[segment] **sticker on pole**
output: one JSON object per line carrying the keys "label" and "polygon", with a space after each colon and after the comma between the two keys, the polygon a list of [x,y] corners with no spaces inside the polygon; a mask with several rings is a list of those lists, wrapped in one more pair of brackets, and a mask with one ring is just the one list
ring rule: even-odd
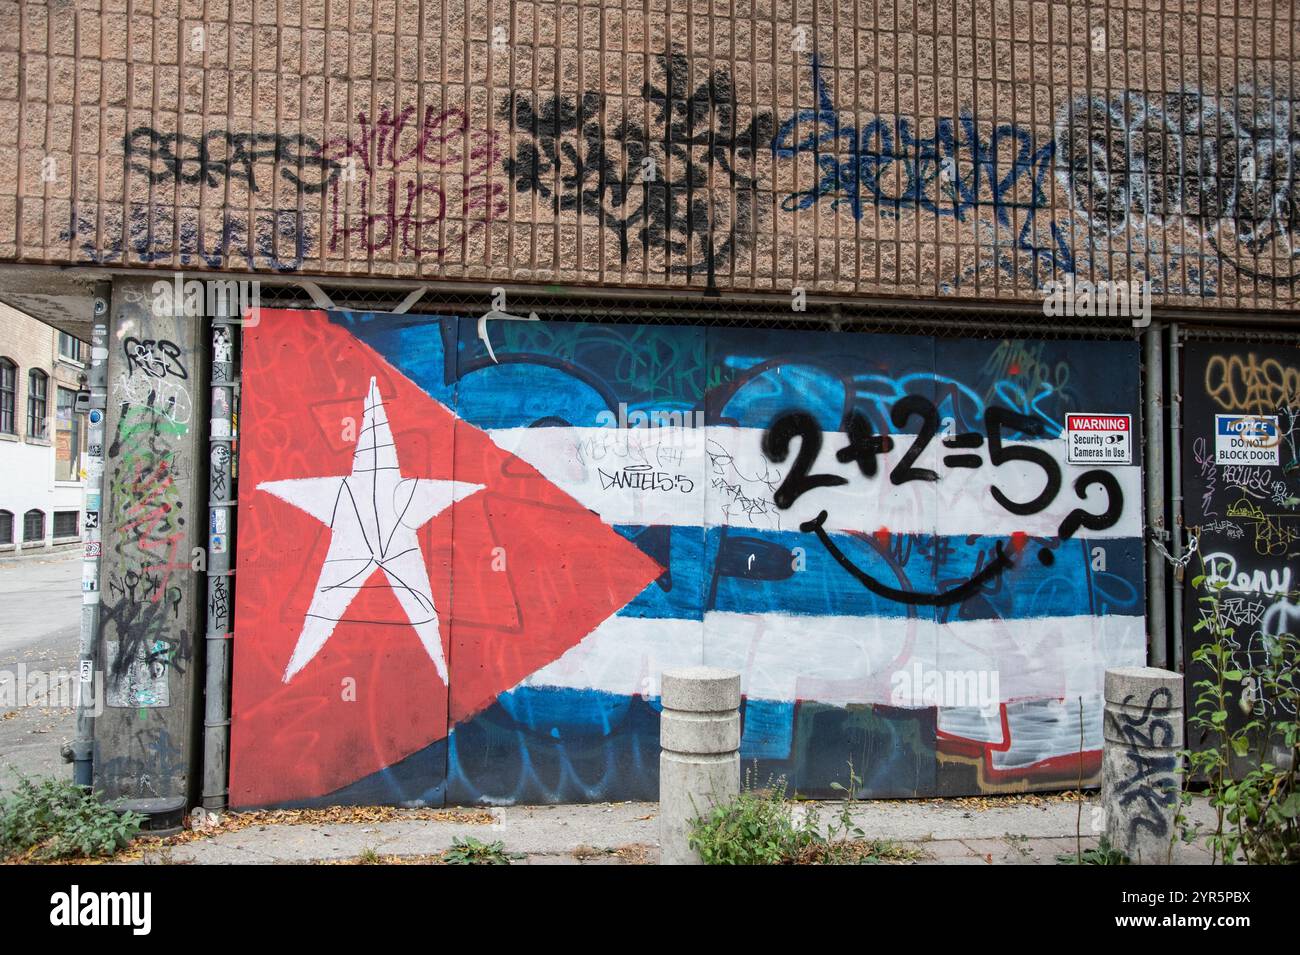
{"label": "sticker on pole", "polygon": [[1132,414],[1105,414],[1071,413],[1066,416],[1067,464],[1127,465],[1132,463]]}
{"label": "sticker on pole", "polygon": [[1265,466],[1279,464],[1279,429],[1277,416],[1215,414],[1215,464]]}

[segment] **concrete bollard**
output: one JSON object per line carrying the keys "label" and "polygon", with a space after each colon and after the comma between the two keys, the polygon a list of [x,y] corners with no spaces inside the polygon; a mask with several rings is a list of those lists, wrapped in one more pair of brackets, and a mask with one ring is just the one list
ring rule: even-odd
{"label": "concrete bollard", "polygon": [[740,781],[740,676],[737,672],[710,667],[689,667],[661,673],[661,739],[659,823],[661,864],[701,864],[697,853],[688,846],[692,820],[707,813],[715,804],[729,801],[738,794]]}
{"label": "concrete bollard", "polygon": [[1133,863],[1160,864],[1167,863],[1180,793],[1179,752],[1184,742],[1183,676],[1170,671],[1148,667],[1121,667],[1106,670],[1104,688],[1102,800],[1107,838],[1111,846],[1125,853]]}

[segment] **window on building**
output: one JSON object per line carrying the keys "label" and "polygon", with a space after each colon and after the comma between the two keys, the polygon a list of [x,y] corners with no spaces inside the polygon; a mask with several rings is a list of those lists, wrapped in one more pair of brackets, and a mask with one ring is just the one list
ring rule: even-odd
{"label": "window on building", "polygon": [[24,514],[23,537],[24,542],[43,541],[45,536],[45,515],[40,509],[32,509]]}
{"label": "window on building", "polygon": [[7,358],[0,357],[0,432],[11,434],[16,434],[16,424],[15,420],[17,391],[17,366],[13,361]]}
{"label": "window on building", "polygon": [[81,436],[83,431],[81,416],[74,411],[77,391],[58,386],[56,395],[55,476],[56,481],[80,481]]}
{"label": "window on building", "polygon": [[56,538],[79,537],[79,511],[55,511],[53,521],[53,536]]}
{"label": "window on building", "polygon": [[82,362],[82,342],[73,336],[59,331],[58,342],[59,357],[68,360],[78,362]]}
{"label": "window on building", "polygon": [[5,510],[0,510],[0,545],[14,544],[14,516],[12,512]]}
{"label": "window on building", "polygon": [[28,414],[27,431],[28,437],[43,438],[47,436],[47,400],[48,376],[43,372],[37,369],[33,369],[29,373],[27,412]]}

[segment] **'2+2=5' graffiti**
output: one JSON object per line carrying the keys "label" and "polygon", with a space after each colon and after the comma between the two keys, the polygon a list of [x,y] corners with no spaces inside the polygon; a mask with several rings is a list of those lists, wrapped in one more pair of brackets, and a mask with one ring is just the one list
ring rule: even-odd
{"label": "'2+2=5' graffiti", "polygon": [[[985,414],[986,435],[970,431],[941,439],[945,447],[958,453],[944,455],[943,464],[947,468],[976,469],[984,464],[980,456],[969,452],[987,443],[989,462],[995,467],[1009,462],[1022,461],[1043,470],[1044,490],[1028,501],[1014,501],[996,486],[991,488],[992,497],[1006,512],[1022,516],[1041,512],[1057,497],[1063,481],[1059,464],[1047,451],[1033,446],[1004,444],[1003,428],[1010,428],[1032,437],[1042,437],[1046,429],[1042,420],[994,405]],[[762,449],[767,459],[780,464],[788,458],[793,439],[800,438],[800,447],[790,471],[772,498],[777,507],[786,511],[803,495],[817,488],[844,485],[848,479],[840,475],[812,472],[823,443],[823,432],[814,418],[805,412],[792,411],[778,417],[763,436]],[[890,587],[858,568],[824,529],[829,514],[823,509],[816,517],[801,524],[801,530],[814,533],[829,554],[867,589],[886,598],[913,605],[945,606],[960,603],[997,576],[1016,565],[999,541],[992,561],[964,583],[939,592],[926,593]],[[894,404],[890,416],[894,426],[902,428],[913,418],[920,418],[921,427],[912,445],[887,475],[894,486],[916,481],[939,481],[938,472],[914,465],[941,428],[939,414],[931,400],[919,395],[908,395]],[[1084,501],[1090,487],[1099,486],[1107,492],[1107,507],[1098,514],[1076,507],[1061,522],[1057,530],[1061,541],[1071,538],[1079,529],[1102,530],[1115,526],[1123,512],[1123,496],[1118,480],[1109,471],[1094,469],[1080,474],[1073,485],[1076,495]],[[879,470],[878,457],[891,451],[895,444],[889,435],[876,435],[864,416],[853,412],[847,427],[848,443],[835,454],[841,464],[855,463],[863,478],[874,478]],[[1055,558],[1049,548],[1038,551],[1039,562],[1049,566]]]}

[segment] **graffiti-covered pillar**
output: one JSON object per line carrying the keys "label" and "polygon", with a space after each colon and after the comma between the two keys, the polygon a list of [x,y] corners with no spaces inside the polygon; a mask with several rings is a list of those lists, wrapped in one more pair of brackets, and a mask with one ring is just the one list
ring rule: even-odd
{"label": "graffiti-covered pillar", "polygon": [[206,382],[202,309],[186,309],[183,297],[171,294],[172,281],[118,279],[113,287],[109,353],[104,487],[103,552],[100,589],[101,625],[97,657],[104,672],[104,708],[95,725],[95,787],[105,799],[123,800],[151,816],[159,828],[172,824],[184,810],[193,790],[198,690],[194,665],[203,609],[206,464],[201,402]]}

